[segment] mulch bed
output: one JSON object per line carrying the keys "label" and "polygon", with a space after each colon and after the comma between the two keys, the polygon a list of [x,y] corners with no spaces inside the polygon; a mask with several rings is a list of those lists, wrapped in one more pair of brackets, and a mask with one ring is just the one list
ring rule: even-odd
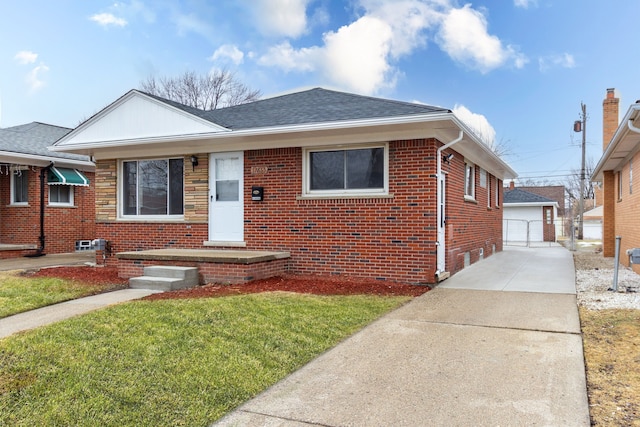
{"label": "mulch bed", "polygon": [[[281,291],[325,295],[362,295],[395,296],[420,296],[431,289],[427,286],[412,285],[395,282],[356,278],[345,276],[288,275],[253,281],[245,284],[233,285],[210,284],[182,290],[153,294],[145,298],[149,300],[216,297],[224,296],[277,291]],[[118,277],[116,268],[82,266],[84,267],[60,267],[46,268],[24,274],[33,277],[56,277],[94,285],[105,284],[126,285],[129,281]]]}

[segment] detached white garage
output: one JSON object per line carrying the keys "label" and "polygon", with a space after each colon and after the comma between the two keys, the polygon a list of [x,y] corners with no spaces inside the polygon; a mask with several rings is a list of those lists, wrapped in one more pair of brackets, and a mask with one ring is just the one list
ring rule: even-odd
{"label": "detached white garage", "polygon": [[504,193],[503,212],[503,240],[506,242],[552,242],[556,240],[555,229],[555,220],[557,216],[558,202],[526,191],[515,188]]}

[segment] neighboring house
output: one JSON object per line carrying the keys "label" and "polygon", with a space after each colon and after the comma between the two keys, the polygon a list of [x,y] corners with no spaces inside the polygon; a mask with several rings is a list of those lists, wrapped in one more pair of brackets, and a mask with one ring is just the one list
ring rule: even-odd
{"label": "neighboring house", "polygon": [[[52,149],[93,156],[96,161],[96,236],[109,240],[113,254],[154,249],[234,249],[289,252],[288,269],[292,273],[341,274],[414,283],[433,283],[502,248],[502,181],[517,174],[473,134],[449,109],[375,98],[317,88],[218,110],[202,111],[135,90],[130,91],[58,141]],[[117,255],[106,259],[107,264],[116,262]]]}
{"label": "neighboring house", "polygon": [[[602,223],[603,207],[599,206],[595,208],[584,212],[583,217],[583,238],[593,240],[602,240]],[[577,224],[578,219],[576,219]]]}
{"label": "neighboring house", "polygon": [[[621,252],[620,260],[625,266],[629,266],[629,257],[625,255],[627,250],[640,247],[640,184],[633,185],[640,175],[638,169],[640,162],[640,104],[636,103],[631,105],[620,123],[619,120],[619,100],[615,94],[615,89],[607,89],[606,97],[603,102],[603,155],[597,164],[591,177],[592,181],[603,182],[603,234],[602,239],[603,253],[604,257],[613,257],[615,253],[615,245],[616,235],[621,237]],[[640,272],[639,266],[634,265],[634,271]]]}
{"label": "neighboring house", "polygon": [[510,190],[504,192],[503,237],[505,242],[552,242],[556,241],[556,235],[555,220],[557,216],[558,203],[554,200],[512,186]]}
{"label": "neighboring house", "polygon": [[8,258],[26,255],[42,255],[48,253],[63,253],[91,247],[89,241],[95,237],[95,202],[92,182],[95,167],[87,156],[49,151],[48,147],[72,129],[35,122],[27,124],[0,129],[0,258]]}

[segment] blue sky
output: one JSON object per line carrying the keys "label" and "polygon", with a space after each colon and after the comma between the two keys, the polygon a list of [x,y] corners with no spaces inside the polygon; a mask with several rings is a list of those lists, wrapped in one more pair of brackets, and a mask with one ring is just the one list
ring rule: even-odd
{"label": "blue sky", "polygon": [[0,1],[0,128],[36,121],[74,127],[150,76],[176,76],[188,70],[204,73],[216,68],[227,68],[249,87],[257,89],[266,97],[294,90],[320,86],[355,93],[423,103],[450,108],[486,139],[506,143],[511,153],[505,159],[521,177],[560,183],[571,170],[580,168],[580,135],[572,132],[573,121],[579,119],[581,101],[587,105],[587,156],[598,162],[602,145],[602,104],[607,88],[617,88],[622,115],[640,96],[640,88],[635,77],[638,63],[635,34],[640,5],[637,0],[596,1],[564,0],[492,0],[465,3],[454,0],[215,0],[129,0],[121,1],[44,0]]}

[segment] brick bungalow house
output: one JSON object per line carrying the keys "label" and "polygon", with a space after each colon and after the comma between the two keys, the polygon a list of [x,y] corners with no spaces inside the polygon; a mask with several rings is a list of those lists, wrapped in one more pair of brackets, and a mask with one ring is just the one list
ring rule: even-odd
{"label": "brick bungalow house", "polygon": [[[415,283],[433,283],[502,248],[502,180],[514,178],[517,174],[469,130],[450,110],[317,88],[223,109],[202,111],[133,89],[59,140],[52,149],[91,156],[96,159],[96,235],[111,242],[106,264],[119,262],[121,276],[130,278],[143,261],[125,267],[119,254],[137,251],[141,254],[160,249],[246,251],[283,251],[289,255],[286,267],[291,273],[347,275]],[[202,281],[216,281],[215,273],[208,270]]]}
{"label": "brick bungalow house", "polygon": [[[615,89],[607,89],[607,93],[603,103],[603,155],[597,164],[591,177],[592,181],[601,182],[603,186],[602,244],[604,257],[613,257],[615,253],[615,236],[621,236],[620,262],[629,267],[629,257],[625,255],[627,250],[640,247],[640,186],[636,185],[634,190],[634,179],[638,179],[637,169],[640,164],[640,103],[633,103],[619,123],[619,100],[616,96]],[[634,271],[640,272],[640,266],[633,265]],[[635,178],[633,172],[636,168]]]}
{"label": "brick bungalow house", "polygon": [[92,247],[86,243],[95,237],[95,210],[93,186],[89,183],[94,179],[94,165],[87,156],[49,151],[48,147],[72,129],[35,122],[27,124],[0,129],[0,259],[30,255],[43,255],[47,253],[63,253]]}

